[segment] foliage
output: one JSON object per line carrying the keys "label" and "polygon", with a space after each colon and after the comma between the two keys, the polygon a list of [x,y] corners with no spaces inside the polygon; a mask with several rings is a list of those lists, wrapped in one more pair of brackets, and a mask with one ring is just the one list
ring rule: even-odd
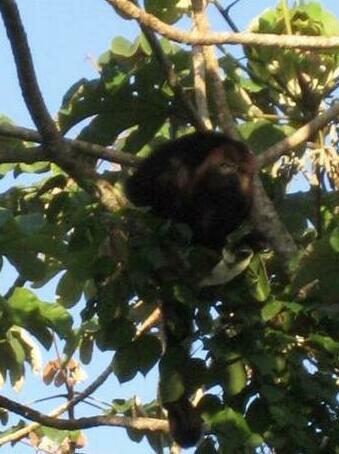
{"label": "foliage", "polygon": [[[172,298],[194,313],[193,353],[188,365],[177,360],[175,375],[169,366],[166,389],[171,396],[182,393],[181,375],[189,368],[191,394],[202,388],[206,391],[198,404],[208,428],[208,434],[196,449],[198,454],[255,452],[258,447],[268,447],[280,453],[318,453],[322,445],[326,452],[339,452],[339,432],[338,428],[339,310],[337,273],[339,266],[339,221],[335,162],[337,142],[332,128],[319,132],[311,147],[301,147],[295,154],[264,170],[262,174],[265,185],[282,218],[300,247],[300,255],[291,266],[292,281],[287,280],[272,250],[255,253],[244,271],[226,284],[204,285],[203,280],[221,259],[210,251],[191,245],[189,228],[156,219],[145,210],[126,208],[114,213],[108,213],[56,166],[49,164],[0,164],[0,176],[38,175],[36,182],[25,186],[13,186],[0,196],[0,255],[15,268],[18,278],[9,292],[0,298],[0,380],[5,381],[8,375],[14,387],[23,381],[26,363],[35,369],[37,343],[49,349],[54,335],[65,341],[65,363],[49,363],[45,369],[45,383],[65,383],[56,372],[59,367],[67,375],[72,368],[69,361],[77,351],[83,364],[91,362],[94,345],[102,351],[114,351],[113,372],[121,382],[131,381],[138,373],[145,375],[159,362],[162,348],[157,327],[139,334],[138,328],[157,307],[160,299]],[[78,138],[93,143],[116,146],[123,151],[145,156],[156,142],[190,130],[190,122],[180,100],[173,95],[163,70],[144,35],[140,35],[132,44],[122,37],[113,38],[110,49],[98,59],[100,74],[96,80],[80,80],[67,91],[58,114],[58,124],[64,134],[85,121]],[[240,68],[237,60],[224,50],[218,61],[227,78],[224,83],[232,114],[241,121],[239,132],[257,154],[285,137],[317,113],[328,102],[338,71],[338,53],[303,52],[253,47],[244,49],[248,66]],[[316,2],[293,6],[288,12],[292,32],[323,36],[339,33],[339,22]],[[186,94],[194,103],[189,51],[162,38],[160,47],[172,64]],[[252,23],[250,31],[276,33],[286,32],[286,20],[281,5],[264,13]],[[149,11],[171,24],[189,11],[185,1],[145,1]],[[304,192],[290,194],[286,187],[300,171],[306,175],[317,175],[317,181]],[[144,435],[154,450],[169,444],[169,437],[128,429],[131,440],[139,442]],[[113,400],[110,410],[112,415],[134,416],[139,414],[135,401]],[[56,278],[58,282],[54,303],[42,302],[34,292]],[[79,442],[78,435],[42,428],[35,436]],[[161,413],[158,401],[142,405],[142,415],[158,418]],[[115,183],[125,179],[126,169],[112,170],[106,165],[103,173]],[[18,140],[1,138],[0,149],[28,148],[27,144]],[[73,325],[70,308],[81,307],[82,319],[78,327]],[[138,232],[128,237],[131,223]],[[212,121],[216,125],[216,115],[211,106]]]}

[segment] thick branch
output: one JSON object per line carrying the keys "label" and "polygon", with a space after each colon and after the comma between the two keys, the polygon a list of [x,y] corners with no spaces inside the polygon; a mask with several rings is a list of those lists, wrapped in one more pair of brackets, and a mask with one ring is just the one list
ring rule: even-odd
{"label": "thick branch", "polygon": [[212,84],[211,96],[215,107],[220,128],[230,137],[237,138],[237,133],[234,122],[227,103],[225,91],[222,80],[220,76],[220,70],[218,61],[215,55],[214,47],[210,46],[211,47],[204,47],[204,53],[207,72]]}
{"label": "thick branch", "polygon": [[132,429],[154,432],[162,431],[163,432],[168,432],[168,424],[166,420],[152,418],[136,417],[136,418],[116,416],[101,416],[85,417],[71,420],[69,419],[57,419],[54,417],[48,416],[19,403],[0,395],[0,407],[4,408],[27,419],[34,421],[42,425],[63,430],[76,430],[101,426],[112,426],[128,428],[134,428]]}
{"label": "thick branch", "polygon": [[33,63],[26,34],[23,26],[17,6],[14,0],[1,0],[0,5],[0,9],[7,33],[12,49],[18,74],[19,81],[23,97],[27,107],[34,122],[43,139],[47,144],[58,140],[59,134],[54,122],[49,113],[43,99],[36,77]]}
{"label": "thick branch", "polygon": [[297,247],[292,237],[284,225],[280,220],[275,208],[272,202],[267,195],[259,177],[256,177],[254,183],[254,206],[252,212],[252,219],[256,229],[264,235],[279,256],[285,268],[290,260],[297,252]]}
{"label": "thick branch", "polygon": [[14,163],[12,164],[18,163],[33,164],[37,162],[50,161],[50,157],[39,148],[34,148],[32,149],[28,149],[27,151],[19,150],[14,149],[9,151],[5,151],[0,149],[0,164],[7,163]]}
{"label": "thick branch", "polygon": [[[64,139],[65,143],[69,145],[74,151],[80,151],[89,156],[124,165],[135,166],[141,159],[132,155],[99,145],[93,144],[79,140]],[[0,162],[20,162],[31,163],[39,161],[46,161],[51,160],[51,156],[42,149],[34,150],[19,151],[15,150],[8,152],[0,151]],[[37,131],[27,128],[19,127],[8,124],[0,124],[0,136],[20,139],[29,142],[42,143],[43,141],[41,136]]]}
{"label": "thick branch", "polygon": [[139,22],[171,40],[181,43],[199,45],[236,44],[271,47],[286,48],[315,49],[334,49],[339,48],[339,37],[297,36],[269,34],[243,33],[224,32],[220,33],[212,32],[207,35],[192,33],[180,30],[163,22],[156,17],[134,5],[131,1],[125,0],[106,0],[106,2],[118,9],[124,15]]}
{"label": "thick branch", "polygon": [[[210,129],[212,128],[211,120],[210,120],[207,99],[206,69],[204,55],[203,46],[192,45],[192,56],[195,96],[198,111],[205,125]],[[205,18],[204,13],[206,6],[205,0],[192,0],[192,14],[193,30],[199,33],[208,33],[208,24]]]}
{"label": "thick branch", "polygon": [[[203,50],[206,72],[208,75],[212,86],[211,93],[211,98],[215,107],[219,126],[221,130],[231,137],[236,138],[237,134],[232,116],[229,111],[222,80],[220,76],[220,70],[218,62],[215,56],[215,51],[214,46],[203,46]],[[195,14],[194,14],[196,21],[197,28],[202,34],[207,34],[209,30],[209,25],[205,9],[205,5],[203,0],[192,0],[192,7]]]}

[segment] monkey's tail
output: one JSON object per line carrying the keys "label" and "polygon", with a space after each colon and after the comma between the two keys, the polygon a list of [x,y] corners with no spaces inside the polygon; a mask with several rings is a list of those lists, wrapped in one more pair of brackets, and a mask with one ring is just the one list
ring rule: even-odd
{"label": "monkey's tail", "polygon": [[[165,340],[165,350],[160,365],[160,392],[164,407],[167,411],[171,434],[173,438],[181,447],[186,448],[196,445],[202,434],[202,420],[199,411],[191,402],[189,398],[190,393],[189,378],[190,369],[189,365],[190,359],[190,339],[192,332],[192,326],[193,314],[191,309],[186,305],[173,300],[161,303],[163,323],[163,329]],[[177,392],[179,387],[182,392]]]}
{"label": "monkey's tail", "polygon": [[202,434],[202,421],[199,412],[193,405],[188,398],[184,395],[178,401],[163,403],[168,413],[168,418],[170,427],[170,431],[173,438],[181,447],[188,448],[197,444]]}

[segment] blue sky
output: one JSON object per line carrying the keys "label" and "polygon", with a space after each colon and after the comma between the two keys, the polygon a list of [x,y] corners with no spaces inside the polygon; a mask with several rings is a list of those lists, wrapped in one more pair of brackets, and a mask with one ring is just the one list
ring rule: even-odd
{"label": "blue sky", "polygon": [[[138,26],[132,21],[125,21],[117,15],[109,5],[103,0],[17,0],[30,43],[38,77],[47,105],[53,116],[61,104],[62,97],[71,84],[83,77],[94,78],[98,75],[90,62],[90,57],[97,57],[109,47],[112,38],[119,35],[132,39],[138,32]],[[0,21],[0,114],[4,114],[11,118],[17,125],[29,127],[33,126],[22,99],[10,50],[2,23]],[[96,428],[86,432],[89,442],[83,452],[87,454],[119,454],[124,451],[130,454],[146,454],[151,452],[147,444],[136,445],[130,442],[122,429]],[[112,378],[97,395],[107,401],[114,397],[131,396],[136,393],[145,401],[154,396],[156,386],[154,374],[146,379],[141,378],[120,388],[116,380]],[[232,17],[240,29],[244,30],[251,19],[264,9],[276,5],[274,0],[241,0],[232,10]],[[36,398],[59,392],[41,385],[38,378],[29,379],[21,394],[14,397],[23,402],[28,402]],[[85,368],[92,379],[105,367],[111,355],[102,355],[91,367]],[[339,17],[339,0],[325,0],[319,3]],[[2,451],[20,454],[32,453],[30,449],[20,444],[11,449],[8,445]],[[1,275],[0,289],[9,284],[8,280],[12,280],[11,271],[8,267]],[[211,17],[215,30],[225,30],[225,22],[214,14]],[[46,299],[53,300],[53,290],[51,286],[45,294]],[[39,407],[43,412],[53,408],[53,404]],[[13,397],[11,390],[7,386],[1,391]],[[85,407],[88,414],[95,414],[95,409]],[[1,183],[0,190],[5,190]],[[223,0],[223,4],[230,3]]]}

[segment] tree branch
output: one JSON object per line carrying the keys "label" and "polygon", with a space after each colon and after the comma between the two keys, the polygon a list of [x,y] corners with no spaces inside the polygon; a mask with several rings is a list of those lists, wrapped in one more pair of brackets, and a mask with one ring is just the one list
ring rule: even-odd
{"label": "tree branch", "polygon": [[230,5],[229,5],[225,8],[223,8],[223,7],[218,0],[212,0],[212,2],[216,7],[227,23],[233,32],[239,33],[239,29],[238,28],[231,18],[229,13],[232,7],[240,1],[238,0],[233,1]]}
{"label": "tree branch", "polygon": [[191,122],[194,127],[200,130],[206,129],[203,121],[192,103],[185,93],[176,74],[172,64],[167,57],[163,51],[158,39],[152,30],[145,26],[141,24],[141,28],[149,43],[155,55],[162,67],[164,71],[167,81],[173,92],[181,102],[186,112],[189,117]]}
{"label": "tree branch", "polygon": [[37,162],[49,161],[50,159],[47,153],[46,153],[38,147],[38,148],[29,149],[28,151],[14,149],[9,151],[0,150],[0,164],[7,163],[14,163],[12,164],[18,163],[33,164]]}
{"label": "tree branch", "polygon": [[96,173],[94,169],[83,160],[76,160],[70,151],[70,146],[63,139],[51,117],[46,107],[39,88],[27,39],[15,0],[0,0],[0,9],[5,25],[7,33],[12,49],[15,61],[19,82],[25,102],[35,124],[42,138],[46,153],[50,153],[50,160],[54,162],[58,165],[66,172],[82,187],[102,204],[111,213],[121,206],[124,202],[119,194],[112,186],[109,182]]}
{"label": "tree branch", "polygon": [[[110,363],[102,373],[82,392],[78,394],[75,398],[62,405],[50,413],[49,416],[54,418],[60,415],[66,411],[71,407],[73,407],[79,403],[84,400],[96,391],[106,380],[111,374],[113,369],[113,362],[111,361]],[[40,423],[33,423],[28,426],[21,429],[13,433],[0,437],[0,446],[8,442],[15,441],[25,437],[32,431],[39,427]]]}
{"label": "tree branch", "polygon": [[289,262],[297,252],[297,247],[292,237],[285,226],[281,221],[272,202],[269,198],[264,188],[260,178],[257,176],[254,181],[254,205],[252,211],[252,219],[256,229],[264,235],[267,239],[280,258],[285,270]]}
{"label": "tree branch", "polygon": [[[273,204],[270,200],[266,193],[259,177],[257,175],[254,182],[254,204],[252,212],[252,219],[256,229],[263,233],[269,241],[271,245],[280,257],[285,266],[297,251],[297,248],[292,237],[280,220]],[[219,73],[219,67],[217,59],[215,57],[213,47],[204,47],[204,53],[206,66],[213,85],[212,94],[217,113],[219,125],[224,132],[237,140],[239,135],[228,108],[225,92]],[[205,13],[200,19],[202,21],[204,29],[208,30],[208,23]],[[192,0],[192,5],[201,12],[201,4],[199,9],[199,4],[203,0]]]}
{"label": "tree branch", "polygon": [[[112,372],[112,361],[108,366],[83,392],[78,394],[75,398],[68,402],[62,405],[48,415],[48,417],[55,419],[55,418],[85,399],[98,389],[111,374]],[[27,436],[30,432],[34,430],[42,424],[39,422],[35,422],[13,433],[4,436],[0,438],[0,446],[6,443],[19,440]]]}
{"label": "tree branch", "polygon": [[[75,139],[66,139],[63,140],[75,151],[79,151],[89,156],[124,165],[135,166],[141,159],[135,156],[102,146]],[[39,161],[48,161],[52,159],[49,154],[40,148],[38,151],[37,149],[24,151],[12,150],[10,153],[0,150],[0,162],[20,162],[31,163]],[[0,126],[0,136],[20,139],[29,142],[42,143],[43,140],[40,134],[36,131],[28,128],[20,127],[2,123]]]}
{"label": "tree branch", "polygon": [[[113,370],[113,359],[103,372],[83,391],[71,400],[60,406],[50,413],[48,416],[55,418],[86,399],[98,389],[107,379],[111,374]],[[31,432],[39,427],[41,423],[35,422],[12,433],[0,437],[0,446],[6,443],[19,440],[27,436]],[[139,328],[135,337],[138,338],[159,321],[159,312],[156,308]]]}
{"label": "tree branch", "polygon": [[[198,111],[204,123],[208,129],[212,129],[213,126],[209,117],[209,112],[207,98],[206,69],[203,46],[193,45],[192,48],[192,56],[195,98]],[[206,5],[204,0],[192,0],[192,14],[193,30],[199,33],[208,33],[208,24],[206,20],[204,20],[204,12]]]}
{"label": "tree branch", "polygon": [[[274,162],[283,154],[287,154],[315,134],[319,130],[338,117],[339,113],[339,101],[335,101],[330,108],[294,132],[291,136],[286,138],[270,147],[257,157],[257,163],[259,169]],[[88,143],[80,140],[64,139],[74,150],[78,150],[90,156],[93,156],[108,161],[133,167],[137,166],[141,159],[133,155],[117,151],[99,145]],[[47,161],[51,159],[43,149],[28,149],[24,151],[20,150],[11,150],[10,154],[0,149],[0,163],[12,163],[23,162],[29,164],[40,161]],[[5,124],[0,124],[0,136],[8,137],[23,140],[29,142],[42,143],[42,139],[39,133],[32,129]]]}
{"label": "tree branch", "polygon": [[258,167],[260,168],[270,164],[277,160],[281,155],[289,153],[294,148],[303,143],[312,136],[320,129],[326,126],[330,122],[338,117],[339,113],[339,101],[337,101],[326,111],[307,123],[296,131],[289,137],[286,138],[265,150],[265,152],[259,155],[257,159]]}
{"label": "tree branch", "polygon": [[150,28],[156,32],[176,42],[197,45],[238,44],[256,46],[274,47],[283,48],[318,49],[334,49],[339,48],[339,37],[297,36],[285,35],[249,33],[245,32],[241,33],[225,32],[221,33],[211,32],[208,35],[192,33],[180,30],[163,22],[153,15],[141,9],[128,0],[104,0],[117,9],[124,15],[136,20],[140,23]]}
{"label": "tree branch", "polygon": [[[225,92],[219,71],[219,65],[215,55],[214,46],[204,46],[203,51],[206,70],[207,75],[209,76],[212,87],[211,93],[211,97],[215,107],[219,126],[221,130],[231,137],[235,138],[237,137],[237,133],[233,119],[230,113],[226,99]],[[204,6],[204,0],[192,0],[192,7],[195,13],[195,17],[198,29],[202,34],[207,34],[209,30],[209,25]]]}
{"label": "tree branch", "polygon": [[36,77],[31,54],[26,34],[22,24],[17,6],[14,0],[1,0],[0,5],[0,10],[6,29],[7,34],[11,45],[16,66],[20,85],[23,97],[32,119],[46,144],[59,140],[59,133],[52,118],[51,117],[44,102]]}
{"label": "tree branch", "polygon": [[110,415],[86,417],[75,419],[57,419],[39,412],[17,402],[0,395],[0,407],[4,408],[27,419],[34,421],[42,425],[62,430],[76,430],[101,426],[112,426],[128,428],[132,428],[138,430],[144,430],[152,432],[156,432],[160,431],[164,432],[168,432],[168,421],[154,418],[134,417],[110,416]]}

